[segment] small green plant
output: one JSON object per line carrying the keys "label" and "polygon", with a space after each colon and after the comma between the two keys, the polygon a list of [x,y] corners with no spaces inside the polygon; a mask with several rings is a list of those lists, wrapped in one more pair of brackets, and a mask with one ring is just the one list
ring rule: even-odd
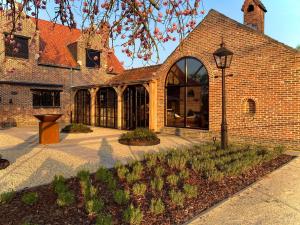
{"label": "small green plant", "polygon": [[75,199],[74,193],[70,191],[64,191],[66,192],[62,192],[58,194],[58,197],[56,201],[58,205],[64,207],[64,206],[68,206],[74,203]]}
{"label": "small green plant", "polygon": [[186,157],[183,155],[179,153],[175,152],[172,154],[171,154],[170,158],[167,159],[167,162],[170,168],[172,169],[176,169],[180,171],[181,170],[185,169],[187,161]]}
{"label": "small green plant", "polygon": [[188,170],[187,169],[183,169],[185,170],[182,170],[179,174],[180,179],[185,180],[187,180],[189,178],[189,174],[190,175]]}
{"label": "small green plant", "polygon": [[122,205],[127,203],[129,201],[130,197],[129,195],[130,195],[129,191],[123,190],[116,190],[113,195],[114,200],[118,205]]}
{"label": "small green plant", "polygon": [[100,213],[97,217],[96,221],[96,225],[113,225],[112,218],[112,216],[110,215]]}
{"label": "small green plant", "polygon": [[169,196],[172,203],[177,206],[183,207],[185,199],[185,197],[184,193],[183,193],[179,191],[172,190],[169,192]]}
{"label": "small green plant", "polygon": [[141,183],[137,183],[133,185],[132,190],[134,195],[139,196],[144,196],[145,193],[147,188],[145,184]]}
{"label": "small green plant", "polygon": [[144,169],[142,164],[139,162],[138,162],[134,164],[132,168],[132,171],[133,173],[139,175],[137,176],[141,176],[143,172],[143,168]]}
{"label": "small green plant", "polygon": [[157,155],[155,154],[147,154],[145,157],[147,167],[150,169],[156,165],[157,161]]}
{"label": "small green plant", "polygon": [[73,123],[74,124],[67,125],[67,126],[63,128],[61,132],[68,133],[88,133],[93,131],[87,126],[83,124],[79,124]]}
{"label": "small green plant", "polygon": [[96,198],[92,198],[92,199],[87,201],[86,204],[86,211],[87,211],[89,215],[93,215],[97,214],[102,210],[104,206],[104,201],[103,203],[102,199]]}
{"label": "small green plant", "polygon": [[183,188],[187,198],[196,198],[198,194],[198,190],[197,186],[188,184],[184,184]]}
{"label": "small green plant", "polygon": [[86,181],[90,179],[90,172],[86,170],[82,170],[78,172],[77,175],[78,179],[82,181]]}
{"label": "small green plant", "polygon": [[15,193],[12,189],[11,191],[5,192],[0,194],[0,204],[5,204],[11,202],[15,195]]}
{"label": "small green plant", "polygon": [[166,179],[167,181],[170,185],[175,187],[176,186],[177,186],[179,179],[179,177],[177,175],[173,174],[168,176],[167,177]]}
{"label": "small green plant", "polygon": [[126,177],[126,175],[129,171],[127,167],[123,165],[119,166],[118,168],[116,168],[117,170],[117,174],[119,178],[119,179],[124,180]]}
{"label": "small green plant", "polygon": [[56,174],[52,183],[53,188],[55,193],[59,194],[58,193],[66,192],[67,190],[67,188],[65,184],[65,180],[63,176],[59,175],[58,177]]}
{"label": "small green plant", "polygon": [[124,211],[123,216],[125,222],[130,224],[131,225],[137,225],[141,224],[143,218],[143,214],[139,207],[137,208],[135,208],[132,204]]}
{"label": "small green plant", "polygon": [[158,215],[163,213],[165,209],[165,206],[161,199],[160,198],[158,199],[152,199],[151,202],[150,206],[150,210],[153,214]]}
{"label": "small green plant", "polygon": [[107,184],[111,179],[112,181],[113,176],[112,172],[108,169],[103,167],[100,167],[96,172],[95,177],[97,181],[100,181]]}
{"label": "small green plant", "polygon": [[35,204],[38,200],[38,193],[36,192],[27,192],[29,193],[25,193],[22,197],[21,199],[23,203],[28,204],[26,205],[31,205]]}
{"label": "small green plant", "polygon": [[152,181],[151,179],[151,188],[153,191],[157,191],[159,192],[163,189],[164,183],[163,179],[160,177],[156,178],[155,177]]}
{"label": "small green plant", "polygon": [[156,168],[155,168],[154,172],[157,177],[160,177],[164,175],[165,171],[163,167],[159,166]]}

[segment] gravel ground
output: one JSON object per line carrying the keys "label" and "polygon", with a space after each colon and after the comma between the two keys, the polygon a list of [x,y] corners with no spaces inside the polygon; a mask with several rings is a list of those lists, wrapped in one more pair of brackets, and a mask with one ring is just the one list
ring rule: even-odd
{"label": "gravel ground", "polygon": [[4,170],[0,170],[0,193],[11,189],[18,190],[28,187],[31,187],[51,182],[55,174],[60,174],[66,177],[74,176],[80,169],[89,169],[92,173],[101,165],[108,167],[112,167],[116,161],[120,161],[124,163],[135,159],[139,159],[147,152],[163,150],[167,148],[183,145],[188,145],[197,142],[188,140],[177,136],[167,135],[160,135],[161,144],[155,146],[137,147],[129,147],[118,143],[118,138],[123,131],[113,129],[97,128],[93,128],[94,132],[86,134],[61,134],[61,143],[52,145],[38,145],[38,133],[37,129],[31,128],[10,128],[12,129],[0,130],[0,154],[11,162],[10,166]]}

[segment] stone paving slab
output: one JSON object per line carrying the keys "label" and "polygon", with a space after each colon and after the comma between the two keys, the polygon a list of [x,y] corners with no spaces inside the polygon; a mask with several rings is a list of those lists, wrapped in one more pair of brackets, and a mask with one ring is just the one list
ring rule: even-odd
{"label": "stone paving slab", "polygon": [[95,132],[84,134],[61,134],[61,143],[52,145],[38,145],[38,130],[35,128],[10,128],[12,129],[0,130],[0,153],[12,163],[8,168],[0,171],[0,193],[12,189],[19,190],[27,187],[31,187],[51,182],[55,174],[60,174],[66,177],[74,176],[80,169],[88,169],[92,172],[96,171],[100,165],[107,167],[112,167],[116,161],[120,161],[124,163],[137,159],[141,159],[144,154],[148,152],[156,152],[175,147],[197,143],[197,141],[188,140],[177,136],[169,135],[160,135],[161,144],[154,146],[146,146],[141,147],[137,146],[132,147],[120,144],[117,139],[124,131],[114,129],[96,128],[92,128]]}
{"label": "stone paving slab", "polygon": [[205,212],[193,221],[186,224],[193,225],[215,225],[219,224],[226,225],[300,225],[300,158],[298,157],[288,164],[281,168],[266,176],[261,180],[250,187],[217,206]]}

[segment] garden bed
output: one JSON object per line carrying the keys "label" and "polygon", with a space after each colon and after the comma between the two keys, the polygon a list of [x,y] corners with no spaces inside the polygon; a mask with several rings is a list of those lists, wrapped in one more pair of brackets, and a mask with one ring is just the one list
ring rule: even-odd
{"label": "garden bed", "polygon": [[94,131],[89,127],[83,124],[79,124],[73,123],[74,124],[70,124],[64,127],[61,131],[63,133],[89,133]]}
{"label": "garden bed", "polygon": [[[0,225],[23,225],[26,221],[36,225],[49,224],[74,224],[78,225],[97,224],[107,225],[114,224],[153,224],[182,224],[208,208],[238,192],[272,171],[289,162],[294,157],[282,154],[280,148],[270,151],[263,148],[233,148],[225,152],[210,146],[197,146],[192,149],[176,150],[167,153],[163,153],[147,155],[142,163],[136,162],[126,166],[118,165],[110,170],[101,168],[94,174],[90,174],[86,171],[81,171],[76,178],[66,179],[57,177],[53,184],[45,185],[14,193],[6,199],[6,203],[0,203]],[[24,202],[24,194],[36,192],[38,197],[37,201],[31,205]]]}
{"label": "garden bed", "polygon": [[128,132],[121,135],[122,136],[118,139],[121,144],[135,146],[150,146],[160,144],[160,140],[155,133],[147,129],[143,128],[138,128],[136,129]]}

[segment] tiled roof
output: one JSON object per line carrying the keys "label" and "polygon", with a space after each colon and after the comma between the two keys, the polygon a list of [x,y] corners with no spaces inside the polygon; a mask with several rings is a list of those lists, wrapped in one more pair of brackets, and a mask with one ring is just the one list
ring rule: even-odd
{"label": "tiled roof", "polygon": [[114,53],[110,52],[109,54],[108,52],[108,57],[107,61],[108,71],[106,72],[113,74],[119,74],[123,72],[124,70],[124,68],[118,59],[115,55]]}
{"label": "tiled roof", "polygon": [[[69,50],[68,45],[75,43],[79,39],[81,35],[81,31],[78,29],[70,29],[69,27],[59,24],[55,24],[49,21],[38,19],[38,26],[40,34],[40,47],[41,55],[40,53],[39,63],[42,64],[52,65],[66,67],[71,67],[75,68],[79,66]],[[109,53],[108,60],[108,67],[112,67],[113,73],[121,73],[124,69],[117,58],[113,53]],[[35,22],[34,18],[31,19]]]}
{"label": "tiled roof", "polygon": [[144,81],[148,81],[152,79],[153,77],[153,73],[154,73],[159,69],[160,65],[154,65],[156,66],[151,66],[138,68],[126,70],[122,73],[114,77],[108,82],[110,85],[127,83],[134,83]]}

